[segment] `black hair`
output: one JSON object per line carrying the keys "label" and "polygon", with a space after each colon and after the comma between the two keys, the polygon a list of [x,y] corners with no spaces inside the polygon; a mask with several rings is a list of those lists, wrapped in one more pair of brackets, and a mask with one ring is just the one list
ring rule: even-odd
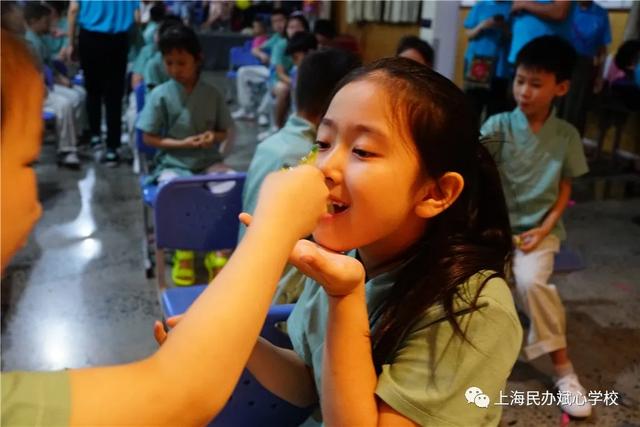
{"label": "black hair", "polygon": [[290,15],[289,15],[288,19],[287,24],[292,20],[297,20],[301,23],[303,27],[305,32],[309,32],[310,30],[310,26],[308,21],[301,12],[295,12]]}
{"label": "black hair", "polygon": [[24,16],[27,23],[31,23],[32,21],[40,19],[43,17],[51,15],[51,9],[43,4],[39,2],[34,1],[30,1],[25,4],[24,9]]}
{"label": "black hair", "polygon": [[396,51],[396,56],[400,55],[403,52],[410,49],[413,49],[420,53],[424,60],[430,67],[433,63],[434,57],[434,51],[430,44],[424,40],[416,36],[410,35],[402,37],[398,44]]}
{"label": "black hair", "polygon": [[173,26],[180,25],[184,25],[181,18],[173,14],[169,14],[164,16],[162,20],[157,29],[157,32],[159,37],[169,29]]}
{"label": "black hair", "polygon": [[18,7],[17,2],[15,1],[11,1],[7,0],[9,1],[0,1],[0,14],[4,15],[4,14],[12,12],[14,8]]}
{"label": "black hair", "polygon": [[326,37],[330,39],[335,38],[337,33],[335,26],[333,22],[327,19],[318,19],[315,23],[313,31],[314,34],[318,34]]}
{"label": "black hair", "polygon": [[299,111],[315,116],[321,116],[328,108],[334,89],[340,80],[353,70],[361,65],[360,59],[352,53],[339,49],[330,49],[312,52],[304,58],[298,69],[295,93],[296,104]]}
{"label": "black hair", "polygon": [[625,71],[636,64],[638,60],[638,56],[640,53],[640,40],[636,39],[625,41],[618,49],[614,57],[614,61],[617,67],[621,70]]}
{"label": "black hair", "polygon": [[280,8],[274,8],[271,12],[271,16],[276,15],[283,15],[285,18],[289,16],[288,15],[284,9]]}
{"label": "black hair", "polygon": [[287,45],[285,52],[286,55],[291,55],[297,52],[302,52],[306,53],[317,48],[317,40],[315,36],[311,33],[303,31],[304,32],[299,32],[293,35],[291,39],[288,40]]}
{"label": "black hair", "polygon": [[572,74],[577,58],[576,52],[572,45],[564,39],[558,36],[546,35],[534,39],[525,45],[518,53],[515,64],[516,68],[520,66],[528,69],[545,71],[554,74],[557,83],[571,79]]}
{"label": "black hair", "polygon": [[200,59],[202,50],[198,37],[193,29],[182,24],[178,25],[172,25],[163,32],[159,33],[158,47],[163,56],[174,50],[184,50],[193,56],[197,59]]}
{"label": "black hair", "polygon": [[55,10],[58,14],[59,15],[63,15],[64,13],[67,9],[69,5],[69,1],[59,1],[61,0],[51,1],[51,0],[45,2],[48,7]]}
{"label": "black hair", "polygon": [[[479,125],[476,114],[462,91],[451,81],[429,68],[405,58],[395,57],[379,60],[354,71],[339,83],[336,92],[350,83],[366,80],[377,84],[386,91],[394,122],[407,131],[417,151],[423,175],[436,181],[448,171],[460,173],[464,180],[464,187],[458,198],[443,212],[431,219],[426,231],[401,258],[406,260],[400,269],[395,282],[381,306],[372,313],[372,342],[374,363],[379,374],[382,365],[391,361],[398,347],[414,322],[430,307],[441,304],[447,319],[456,333],[468,340],[456,319],[454,300],[459,297],[471,306],[464,314],[478,309],[477,300],[480,292],[492,277],[504,277],[511,258],[512,242],[508,213],[497,167],[488,151],[479,141]],[[479,292],[472,296],[461,285],[481,271],[486,271]]]}
{"label": "black hair", "polygon": [[149,14],[150,12],[150,20],[153,22],[161,22],[164,18],[166,14],[166,8],[161,4],[154,4],[150,9]]}

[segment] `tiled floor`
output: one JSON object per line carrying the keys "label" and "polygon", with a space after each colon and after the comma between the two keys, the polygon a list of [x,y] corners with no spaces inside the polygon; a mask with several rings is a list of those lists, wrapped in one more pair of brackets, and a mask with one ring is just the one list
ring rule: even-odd
{"label": "tiled floor", "polygon": [[[2,370],[45,370],[127,362],[148,355],[156,346],[152,336],[152,322],[161,316],[154,281],[145,279],[141,251],[143,235],[140,199],[136,177],[126,164],[110,170],[86,157],[81,171],[58,169],[54,164],[54,146],[46,144],[37,167],[40,195],[45,211],[26,248],[17,255],[2,281]],[[571,356],[585,386],[594,391],[614,390],[619,393],[618,406],[598,405],[591,419],[569,423],[602,426],[640,426],[640,205],[640,176],[619,174],[603,178],[590,177],[578,180],[575,187],[576,205],[569,209],[566,218],[570,245],[583,256],[588,266],[585,270],[554,276],[554,280],[566,303]],[[506,406],[502,424],[510,426],[555,426],[568,424],[556,406]],[[506,395],[511,391],[544,391],[551,388],[550,363],[543,358],[532,363],[519,362],[513,372]],[[255,147],[256,125],[240,122],[238,141],[228,162],[239,171],[247,168]]]}

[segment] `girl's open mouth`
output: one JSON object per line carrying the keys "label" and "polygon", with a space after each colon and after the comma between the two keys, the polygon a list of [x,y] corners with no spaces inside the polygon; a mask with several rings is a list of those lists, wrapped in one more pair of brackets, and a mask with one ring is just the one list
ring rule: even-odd
{"label": "girl's open mouth", "polygon": [[331,200],[330,200],[327,206],[328,213],[332,215],[333,216],[340,214],[347,210],[349,206],[343,203]]}

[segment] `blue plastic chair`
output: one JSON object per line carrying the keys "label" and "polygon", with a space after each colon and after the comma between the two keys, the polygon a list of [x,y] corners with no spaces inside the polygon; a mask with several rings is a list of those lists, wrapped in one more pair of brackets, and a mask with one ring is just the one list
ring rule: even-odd
{"label": "blue plastic chair", "polygon": [[[155,199],[154,213],[156,255],[156,270],[159,286],[162,291],[166,288],[164,273],[164,249],[181,249],[205,252],[219,250],[232,249],[236,247],[239,225],[238,217],[242,208],[242,192],[246,175],[245,173],[220,173],[176,178],[160,186]],[[226,192],[220,193],[211,190],[209,184],[234,181],[235,185]]]}
{"label": "blue plastic chair", "polygon": [[227,77],[233,80],[237,77],[237,69],[243,66],[254,65],[260,65],[260,61],[251,53],[251,43],[250,41],[239,47],[232,47],[229,52],[229,59],[230,69],[227,73]]}
{"label": "blue plastic chair", "polygon": [[[266,426],[291,427],[300,425],[311,413],[312,408],[301,408],[294,406],[274,395],[266,389],[245,369],[226,405],[216,418],[210,422],[208,426],[226,426],[241,427]],[[292,346],[288,336],[275,326],[279,322],[286,321],[294,306],[293,304],[271,305],[260,335],[277,346],[290,349]],[[163,294],[162,305],[166,317],[172,316],[184,313],[193,302],[205,290],[206,284],[184,288],[170,288]]]}

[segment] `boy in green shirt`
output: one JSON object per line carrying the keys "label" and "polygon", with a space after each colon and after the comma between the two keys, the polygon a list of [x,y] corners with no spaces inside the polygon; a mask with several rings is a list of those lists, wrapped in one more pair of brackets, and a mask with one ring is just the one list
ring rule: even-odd
{"label": "boy in green shirt", "polygon": [[588,170],[578,131],[567,122],[556,117],[553,101],[567,93],[576,55],[572,46],[557,36],[543,36],[532,41],[521,50],[517,57],[513,93],[518,106],[515,110],[490,117],[481,129],[481,133],[500,144],[488,143],[500,172],[516,247],[514,256],[513,269],[517,291],[524,310],[532,322],[524,350],[527,359],[532,359],[548,353],[551,357],[557,377],[556,385],[560,391],[571,393],[572,399],[560,405],[567,414],[578,417],[588,417],[592,408],[586,401],[586,394],[575,373],[567,352],[565,312],[560,296],[555,286],[548,281],[553,271],[554,256],[566,234],[561,218],[570,198],[572,178],[585,174]]}

